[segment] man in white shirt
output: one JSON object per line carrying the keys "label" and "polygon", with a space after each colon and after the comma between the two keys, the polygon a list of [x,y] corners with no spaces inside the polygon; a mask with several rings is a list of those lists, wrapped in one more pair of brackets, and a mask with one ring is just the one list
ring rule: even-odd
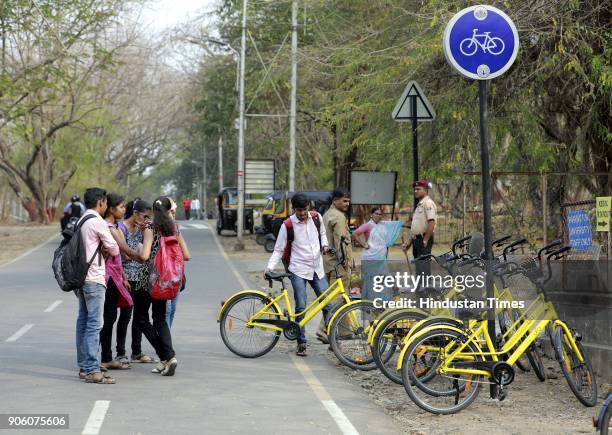
{"label": "man in white shirt", "polygon": [[200,203],[199,199],[196,198],[192,200],[190,208],[191,208],[191,217],[195,219],[200,219]]}
{"label": "man in white shirt", "polygon": [[[317,296],[321,295],[329,286],[324,272],[322,255],[329,251],[325,228],[321,215],[315,211],[309,211],[309,201],[305,195],[298,193],[292,197],[291,202],[294,212],[282,225],[278,235],[273,253],[268,263],[266,272],[273,270],[282,259],[291,275],[290,279],[294,290],[295,312],[300,313],[304,311],[307,305],[307,297],[306,284],[310,284]],[[305,329],[302,327],[298,339],[298,346],[296,354],[300,356],[306,356],[306,342]],[[323,315],[326,322],[329,316],[331,305],[327,305],[323,310]],[[298,316],[295,321],[299,322],[303,316]]]}

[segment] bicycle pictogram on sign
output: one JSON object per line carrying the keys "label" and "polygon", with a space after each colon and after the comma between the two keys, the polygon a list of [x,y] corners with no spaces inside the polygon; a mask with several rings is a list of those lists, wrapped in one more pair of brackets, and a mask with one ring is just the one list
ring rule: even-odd
{"label": "bicycle pictogram on sign", "polygon": [[504,41],[498,37],[490,37],[491,32],[484,32],[477,35],[478,29],[473,29],[473,33],[471,38],[466,38],[462,40],[459,47],[462,54],[466,56],[473,56],[478,50],[479,46],[482,50],[484,54],[489,53],[493,55],[499,55],[504,52],[505,46]]}

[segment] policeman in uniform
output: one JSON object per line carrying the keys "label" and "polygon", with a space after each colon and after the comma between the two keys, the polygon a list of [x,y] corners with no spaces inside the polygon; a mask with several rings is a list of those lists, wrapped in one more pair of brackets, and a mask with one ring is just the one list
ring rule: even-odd
{"label": "policeman in uniform", "polygon": [[[431,254],[434,241],[434,232],[437,220],[437,208],[432,199],[428,196],[430,184],[427,180],[419,180],[413,183],[415,198],[419,201],[414,211],[411,226],[411,239],[402,246],[406,252],[412,245],[414,258],[427,254]],[[421,262],[416,262],[416,270],[417,274],[423,273],[428,276],[431,271],[431,265],[429,261],[423,261]]]}

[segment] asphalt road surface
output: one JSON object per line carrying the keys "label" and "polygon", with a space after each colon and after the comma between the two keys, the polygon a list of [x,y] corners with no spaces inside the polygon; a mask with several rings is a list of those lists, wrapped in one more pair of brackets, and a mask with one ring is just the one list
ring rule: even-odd
{"label": "asphalt road surface", "polygon": [[[303,359],[277,349],[258,359],[242,359],[229,352],[221,341],[216,317],[221,301],[242,287],[247,279],[240,264],[231,264],[206,224],[188,222],[183,225],[183,232],[194,258],[187,266],[188,286],[179,301],[172,332],[179,365],[175,377],[163,377],[150,373],[152,364],[132,364],[132,370],[112,371],[118,383],[114,385],[87,384],[77,378],[75,347],[75,324],[78,304],[74,295],[60,290],[53,278],[50,266],[53,251],[60,240],[54,240],[0,270],[0,414],[69,414],[69,430],[46,431],[42,433],[107,434],[214,434],[237,433],[262,434],[311,433],[350,434],[401,433],[388,416],[370,401],[360,389],[347,383],[340,372],[323,356],[313,356]],[[40,434],[40,430],[18,429],[1,433]],[[153,352],[143,336],[143,349],[152,356]]]}

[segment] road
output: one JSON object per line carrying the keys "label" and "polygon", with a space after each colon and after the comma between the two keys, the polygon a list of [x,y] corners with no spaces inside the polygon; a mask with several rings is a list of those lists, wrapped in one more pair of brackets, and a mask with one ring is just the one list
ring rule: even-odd
{"label": "road", "polygon": [[[70,415],[70,429],[60,432],[79,434],[213,434],[230,433],[273,434],[287,433],[366,434],[392,434],[401,432],[384,412],[371,402],[359,388],[346,382],[339,370],[323,356],[311,356],[302,360],[293,356],[286,343],[262,358],[252,360],[242,359],[229,352],[221,341],[216,317],[220,301],[241,288],[240,282],[249,279],[246,275],[239,276],[240,264],[231,265],[209,228],[203,223],[185,223],[183,232],[194,258],[188,265],[188,288],[180,297],[172,333],[179,364],[175,377],[163,377],[150,373],[151,364],[133,364],[131,370],[112,372],[117,380],[115,385],[86,384],[78,379],[74,344],[77,301],[72,293],[64,293],[55,285],[50,266],[52,254],[59,240],[52,241],[6,267],[0,267],[0,288],[3,302],[0,306],[0,413],[61,413]],[[18,430],[11,433],[41,433]],[[153,356],[150,346],[144,349]]]}

